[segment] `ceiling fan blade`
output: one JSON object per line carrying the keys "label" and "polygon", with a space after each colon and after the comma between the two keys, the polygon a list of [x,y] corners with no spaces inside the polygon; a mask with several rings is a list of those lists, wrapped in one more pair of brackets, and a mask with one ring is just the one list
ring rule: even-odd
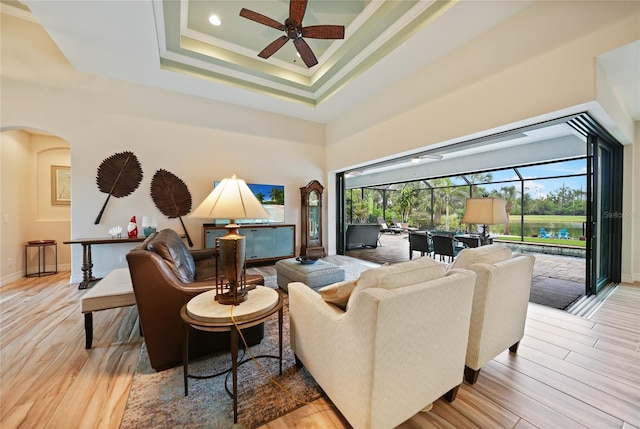
{"label": "ceiling fan blade", "polygon": [[309,68],[319,63],[318,62],[315,56],[307,43],[302,38],[298,38],[293,41],[296,48],[301,57],[307,66]]}
{"label": "ceiling fan blade", "polygon": [[301,25],[306,9],[307,4],[307,0],[290,0],[290,5],[289,20],[294,21],[297,25]]}
{"label": "ceiling fan blade", "polygon": [[314,26],[302,27],[302,36],[304,37],[322,39],[344,39],[345,30],[344,26],[334,25],[318,25]]}
{"label": "ceiling fan blade", "polygon": [[273,19],[259,13],[249,10],[245,8],[242,8],[239,14],[241,16],[251,20],[273,28],[284,31],[286,28],[283,24]]}
{"label": "ceiling fan blade", "polygon": [[259,57],[267,59],[282,47],[289,39],[287,36],[284,35],[279,38],[275,40],[262,50],[258,55]]}

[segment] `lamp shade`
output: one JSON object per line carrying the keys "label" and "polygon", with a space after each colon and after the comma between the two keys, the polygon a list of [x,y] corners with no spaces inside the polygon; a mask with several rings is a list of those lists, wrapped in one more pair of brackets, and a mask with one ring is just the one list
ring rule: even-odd
{"label": "lamp shade", "polygon": [[508,223],[505,207],[506,207],[506,200],[499,198],[467,198],[465,212],[462,221],[463,223],[489,225]]}
{"label": "lamp shade", "polygon": [[212,219],[230,219],[233,224],[236,219],[268,219],[270,215],[251,191],[244,180],[237,178],[235,174],[230,178],[226,178],[221,181],[198,207],[192,213],[190,217]]}

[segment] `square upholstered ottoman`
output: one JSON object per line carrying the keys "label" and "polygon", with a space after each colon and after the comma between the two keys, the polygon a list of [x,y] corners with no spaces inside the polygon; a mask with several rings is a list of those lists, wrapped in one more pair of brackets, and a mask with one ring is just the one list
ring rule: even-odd
{"label": "square upholstered ottoman", "polygon": [[277,261],[275,265],[277,273],[277,283],[280,288],[288,291],[288,284],[292,282],[302,282],[315,290],[319,288],[345,279],[345,272],[342,268],[322,260],[318,260],[313,264],[306,265],[299,262],[294,258]]}

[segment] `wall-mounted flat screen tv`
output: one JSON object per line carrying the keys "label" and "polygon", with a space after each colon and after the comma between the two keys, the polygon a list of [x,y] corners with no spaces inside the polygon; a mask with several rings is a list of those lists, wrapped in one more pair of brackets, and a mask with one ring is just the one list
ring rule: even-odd
{"label": "wall-mounted flat screen tv", "polygon": [[[235,223],[242,224],[279,223],[285,222],[284,185],[259,184],[247,183],[249,188],[270,215],[270,219],[237,219]],[[229,224],[229,219],[215,219],[216,224]],[[215,181],[214,187],[218,185],[219,181]]]}

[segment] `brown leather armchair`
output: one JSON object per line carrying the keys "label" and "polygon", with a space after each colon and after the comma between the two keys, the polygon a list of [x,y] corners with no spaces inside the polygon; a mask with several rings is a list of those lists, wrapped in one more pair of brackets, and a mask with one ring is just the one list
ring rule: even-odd
{"label": "brown leather armchair", "polygon": [[[184,326],[180,316],[180,309],[192,298],[201,293],[215,288],[215,268],[216,262],[214,249],[189,250],[176,232],[170,229],[165,229],[152,235],[126,255],[146,346],[151,365],[157,372],[178,365],[182,360]],[[230,348],[230,334],[195,331],[190,332],[189,351],[190,357],[201,356]],[[257,344],[263,339],[264,329],[262,324],[241,331],[250,346]],[[247,276],[247,284],[264,284],[264,278],[260,275]]]}

